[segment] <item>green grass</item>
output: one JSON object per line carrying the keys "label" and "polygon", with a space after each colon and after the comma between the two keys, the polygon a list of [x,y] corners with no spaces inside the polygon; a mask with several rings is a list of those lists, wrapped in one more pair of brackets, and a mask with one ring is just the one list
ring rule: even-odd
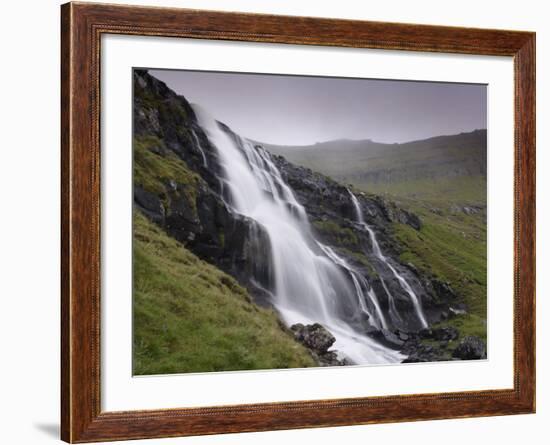
{"label": "green grass", "polygon": [[[196,210],[196,193],[197,187],[201,180],[200,176],[188,168],[184,161],[171,151],[164,149],[164,143],[158,138],[154,136],[148,136],[134,138],[134,162],[133,166],[134,176],[134,185],[142,188],[147,191],[160,197],[167,209],[169,205],[167,189],[167,185],[169,181],[175,181],[178,185],[178,190],[172,193],[172,197],[176,199],[180,195],[184,196],[190,208],[195,212]],[[163,152],[163,155],[156,153],[159,151]]]}
{"label": "green grass", "polygon": [[486,317],[486,274],[487,270],[486,255],[486,229],[481,216],[477,215],[452,214],[445,210],[441,215],[435,214],[416,204],[416,206],[406,206],[420,216],[423,222],[422,229],[418,231],[406,225],[397,223],[393,224],[394,234],[404,249],[399,258],[404,262],[410,262],[425,273],[430,274],[443,281],[448,281],[456,292],[468,306],[471,313],[482,317]]}
{"label": "green grass", "polygon": [[466,336],[476,336],[481,338],[486,341],[487,337],[487,329],[486,318],[472,313],[471,314],[461,315],[437,324],[433,327],[440,327],[451,326],[456,328],[460,333],[460,338],[450,343],[450,348],[458,346],[459,341]]}
{"label": "green grass", "polygon": [[[484,212],[468,215],[452,209],[456,205],[478,204],[485,205],[485,183],[481,184],[473,177],[468,185],[468,178],[456,179],[452,188],[436,188],[433,196],[428,192],[422,195],[422,188],[411,189],[417,193],[417,197],[412,199],[408,193],[399,194],[396,189],[388,197],[396,201],[398,205],[417,214],[423,222],[422,229],[418,231],[406,225],[397,223],[392,224],[394,235],[403,248],[399,259],[405,263],[411,263],[425,274],[431,275],[444,282],[448,282],[458,296],[458,301],[467,304],[468,313],[443,322],[436,326],[452,326],[458,329],[462,338],[467,335],[473,335],[486,339],[487,300],[487,232]],[[464,187],[455,187],[462,183]]]}
{"label": "green grass", "polygon": [[355,234],[351,229],[343,227],[332,221],[328,221],[314,220],[313,225],[318,232],[325,235],[330,238],[335,240],[339,245],[350,246],[356,246],[358,242],[357,236]]}
{"label": "green grass", "polygon": [[459,330],[461,339],[468,334],[486,339],[487,299],[487,231],[485,210],[469,216],[456,207],[476,205],[486,206],[486,180],[480,176],[463,176],[454,178],[443,178],[409,181],[381,185],[365,184],[354,184],[355,187],[369,193],[381,194],[401,207],[418,215],[422,221],[422,228],[418,231],[407,225],[393,222],[392,227],[394,236],[401,246],[400,260],[404,263],[411,263],[424,274],[449,283],[458,296],[457,303],[465,303],[468,308],[468,314],[457,316],[434,326],[435,327],[453,326]]}
{"label": "green grass", "polygon": [[394,183],[367,183],[352,179],[349,182],[359,189],[366,190],[375,194],[387,196],[393,199],[400,199],[404,198],[415,199],[427,202],[434,206],[442,205],[448,207],[449,203],[460,204],[464,204],[485,203],[486,178],[480,175],[478,176],[464,176],[449,178],[444,177],[429,179],[425,179],[407,180]]}
{"label": "green grass", "polygon": [[307,350],[293,339],[291,334],[281,328],[275,313],[271,310],[263,309],[252,303],[249,295],[233,278],[199,259],[139,213],[134,212],[134,338],[133,373],[139,375],[302,367],[317,366]]}

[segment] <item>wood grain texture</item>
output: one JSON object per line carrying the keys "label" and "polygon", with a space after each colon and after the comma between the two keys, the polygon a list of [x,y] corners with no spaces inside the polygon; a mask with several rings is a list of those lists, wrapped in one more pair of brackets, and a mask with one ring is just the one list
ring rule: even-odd
{"label": "wood grain texture", "polygon": [[[61,436],[66,442],[81,442],[300,428],[465,417],[533,413],[535,405],[535,34],[526,32],[476,29],[325,19],[94,4],[69,3],[62,6],[61,35],[62,182],[61,305]],[[100,412],[100,149],[99,98],[100,38],[103,33],[297,44],[513,56],[515,69],[515,158],[514,389],[503,390],[312,401],[220,407],[121,412]]]}

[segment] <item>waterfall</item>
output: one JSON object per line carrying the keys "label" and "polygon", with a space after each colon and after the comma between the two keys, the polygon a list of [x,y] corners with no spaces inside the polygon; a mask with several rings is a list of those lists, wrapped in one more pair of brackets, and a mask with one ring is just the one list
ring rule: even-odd
{"label": "waterfall", "polygon": [[[352,200],[355,210],[357,222],[366,229],[369,235],[375,256],[388,267],[398,281],[401,287],[409,296],[421,325],[426,329],[428,326],[421,304],[420,300],[408,282],[391,264],[382,252],[374,232],[370,226],[364,221],[363,213],[357,198],[350,190],[348,190]],[[382,277],[381,279],[383,287],[388,296],[390,309],[391,314],[395,317],[400,318],[399,314],[396,308],[394,299]]]}
{"label": "waterfall", "polygon": [[195,131],[191,129],[191,133],[192,135],[196,146],[199,150],[201,154],[203,162],[203,166],[206,167],[208,166],[207,161],[207,159],[201,144],[198,137],[195,132]]}
{"label": "waterfall", "polygon": [[[331,247],[322,244],[318,242],[318,244],[323,251],[333,262],[346,270],[352,278],[361,309],[368,315],[375,327],[379,328],[387,329],[388,326],[375,293],[371,286],[366,281],[364,277],[359,274],[342,258],[337,255]],[[368,308],[366,304],[367,298],[375,309],[375,315]],[[366,298],[363,289],[363,288],[368,289]]]}
{"label": "waterfall", "polygon": [[[272,288],[273,304],[286,325],[321,323],[337,338],[334,347],[340,355],[355,364],[371,364],[400,362],[404,357],[396,351],[387,348],[366,335],[366,318],[373,325],[385,323],[382,313],[374,302],[373,293],[369,293],[370,286],[360,280],[358,275],[331,249],[319,243],[313,236],[305,210],[297,201],[291,188],[286,184],[268,152],[260,146],[256,146],[250,141],[235,134],[229,134],[210,116],[199,107],[194,106],[196,115],[209,140],[219,153],[226,198],[232,211],[251,219],[260,226],[269,239],[269,260],[273,278]],[[369,309],[367,302],[374,308]],[[365,297],[363,286],[367,292]]]}

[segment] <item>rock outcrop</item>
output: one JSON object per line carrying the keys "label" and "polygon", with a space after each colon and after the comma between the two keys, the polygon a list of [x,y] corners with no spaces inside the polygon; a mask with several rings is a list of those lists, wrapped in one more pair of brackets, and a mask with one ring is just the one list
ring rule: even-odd
{"label": "rock outcrop", "polygon": [[324,327],[320,324],[316,323],[309,325],[305,325],[298,323],[291,326],[291,330],[294,334],[295,339],[309,349],[316,360],[323,366],[339,366],[349,364],[344,360],[339,359],[336,351],[329,351],[329,348],[333,345],[336,340],[334,336]]}
{"label": "rock outcrop", "polygon": [[481,339],[477,337],[473,336],[466,336],[460,343],[452,353],[453,357],[463,360],[485,359],[487,358],[486,347],[485,342]]}

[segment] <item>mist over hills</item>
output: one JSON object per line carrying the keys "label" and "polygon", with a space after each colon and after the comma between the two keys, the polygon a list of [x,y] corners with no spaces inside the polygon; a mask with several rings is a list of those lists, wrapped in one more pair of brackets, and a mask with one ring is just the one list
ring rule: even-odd
{"label": "mist over hills", "polygon": [[283,146],[268,144],[263,144],[270,152],[283,156],[292,162],[312,169],[332,177],[342,182],[351,183],[367,191],[395,193],[401,195],[409,193],[417,195],[422,194],[423,189],[439,184],[452,185],[464,192],[463,182],[466,182],[481,192],[477,198],[481,199],[484,192],[487,169],[487,131],[483,129],[454,135],[439,136],[413,142],[389,144],[375,142],[371,140],[350,140],[342,139],[319,143],[308,146]]}

